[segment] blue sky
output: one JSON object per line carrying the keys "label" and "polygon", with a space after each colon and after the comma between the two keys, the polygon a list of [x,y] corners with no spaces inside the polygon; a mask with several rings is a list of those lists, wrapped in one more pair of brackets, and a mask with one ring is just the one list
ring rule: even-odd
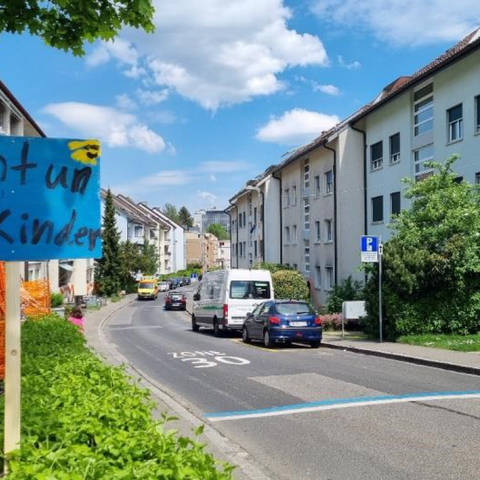
{"label": "blue sky", "polygon": [[204,207],[226,208],[228,200],[246,181],[280,160],[285,152],[314,138],[376,96],[383,87],[399,76],[409,74],[427,63],[480,24],[480,5],[477,0],[433,0],[426,2],[411,0],[178,0],[174,2],[156,1],[156,33],[151,36],[139,31],[125,30],[114,43],[87,45],[87,57],[79,58],[44,46],[42,41],[27,35],[1,35],[0,77],[50,137],[93,137],[102,139],[102,185],[140,201],[162,206],[168,202],[194,210]]}

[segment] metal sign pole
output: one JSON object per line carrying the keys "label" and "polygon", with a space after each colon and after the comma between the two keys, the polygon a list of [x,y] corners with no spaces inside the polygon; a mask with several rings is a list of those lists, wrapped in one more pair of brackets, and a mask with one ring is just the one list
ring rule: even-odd
{"label": "metal sign pole", "polygon": [[379,256],[378,260],[379,264],[379,342],[382,343],[383,339],[383,319],[382,296],[382,264],[383,250],[383,246],[380,238],[380,242],[378,248],[379,252]]}
{"label": "metal sign pole", "polygon": [[[7,454],[18,448],[20,442],[21,408],[21,364],[20,321],[21,313],[20,290],[20,262],[6,262],[5,266],[6,280],[6,309],[5,332],[5,400],[4,423],[4,453]],[[5,471],[7,467],[7,462],[5,462]]]}

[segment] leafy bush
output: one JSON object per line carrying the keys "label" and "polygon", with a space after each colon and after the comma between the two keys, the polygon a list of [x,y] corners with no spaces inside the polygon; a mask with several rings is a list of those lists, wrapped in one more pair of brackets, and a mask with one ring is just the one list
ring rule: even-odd
{"label": "leafy bush", "polygon": [[[406,197],[412,199],[412,207],[398,215],[392,225],[393,235],[384,248],[384,276],[383,285],[385,332],[387,337],[395,338],[401,335],[451,333],[464,335],[479,332],[480,325],[480,188],[464,182],[456,183],[457,176],[451,169],[457,157],[451,157],[444,166],[433,162],[427,163],[438,172],[421,181],[405,180],[408,186]],[[378,334],[378,275],[376,266],[365,267],[370,276],[365,291],[366,306],[368,315],[365,324],[367,333]]]}
{"label": "leafy bush", "polygon": [[289,270],[276,271],[272,276],[275,294],[275,298],[281,299],[304,300],[308,300],[310,292],[305,279],[298,271]]}
{"label": "leafy bush", "polygon": [[61,307],[64,301],[64,296],[60,293],[51,293],[51,307],[53,308]]}
{"label": "leafy bush", "polygon": [[[11,480],[32,478],[70,479],[132,479],[136,478],[181,479],[231,479],[231,466],[220,467],[211,455],[205,451],[204,446],[188,438],[178,436],[175,431],[165,429],[166,416],[160,422],[152,420],[153,403],[147,390],[141,389],[132,383],[121,369],[104,365],[85,345],[85,340],[73,324],[52,315],[37,321],[27,320],[22,327],[22,437],[21,448],[13,453],[9,463]],[[202,427],[194,433],[201,435]]]}
{"label": "leafy bush", "polygon": [[329,293],[326,305],[326,311],[329,313],[337,313],[342,312],[342,305],[344,301],[363,300],[363,286],[361,282],[352,280],[351,275],[349,277],[343,280],[339,285],[335,285]]}
{"label": "leafy bush", "polygon": [[337,313],[333,313],[335,314],[320,315],[321,320],[321,324],[324,331],[327,331],[340,330],[342,325],[342,315]]}
{"label": "leafy bush", "polygon": [[293,267],[277,263],[267,262],[263,262],[257,265],[256,264],[255,269],[267,270],[271,272],[273,274],[279,271],[289,271],[294,270]]}

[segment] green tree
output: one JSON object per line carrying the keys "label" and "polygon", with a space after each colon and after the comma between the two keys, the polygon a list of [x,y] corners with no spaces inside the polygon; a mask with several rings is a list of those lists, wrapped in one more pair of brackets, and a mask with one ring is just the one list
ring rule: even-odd
{"label": "green tree", "polygon": [[194,220],[189,211],[184,205],[179,211],[178,214],[180,225],[181,225],[186,228],[190,228],[193,227]]}
{"label": "green tree", "polygon": [[148,242],[147,238],[144,238],[144,244],[140,248],[139,263],[140,271],[145,275],[155,275],[158,269],[159,257],[156,246]]}
{"label": "green tree", "polygon": [[[427,165],[435,170],[435,174],[421,181],[405,179],[408,189],[406,195],[412,202],[411,208],[400,213],[392,223],[393,235],[384,247],[384,279],[383,283],[385,330],[387,336],[394,338],[399,335],[434,333],[477,333],[480,327],[480,191],[477,186],[462,182],[458,184],[452,166],[458,157],[453,156],[443,165],[431,161]],[[368,318],[366,326],[369,333],[376,333],[378,321],[378,279],[376,266],[366,267],[370,277],[365,290]]]}
{"label": "green tree", "polygon": [[291,300],[308,300],[310,295],[309,289],[306,280],[299,272],[292,270],[279,270],[272,275],[272,277],[274,288],[275,298]]}
{"label": "green tree", "polygon": [[0,0],[0,32],[21,33],[27,30],[33,35],[38,36],[44,40],[47,45],[66,51],[70,51],[75,55],[84,55],[85,51],[83,45],[85,41],[93,42],[98,39],[103,40],[112,40],[122,28],[127,27],[141,28],[148,32],[154,32],[153,16],[154,12],[153,2],[149,0],[57,0],[48,2],[41,0]]}
{"label": "green tree", "polygon": [[217,223],[213,223],[206,229],[206,233],[210,233],[216,236],[218,240],[228,240],[230,237],[229,233],[223,225]]}
{"label": "green tree", "polygon": [[361,282],[352,280],[351,275],[349,277],[343,280],[339,285],[335,285],[328,295],[328,298],[326,304],[326,309],[327,313],[338,313],[342,312],[342,305],[344,301],[363,300],[363,286]]}
{"label": "green tree", "polygon": [[180,224],[180,219],[179,214],[176,207],[172,204],[168,203],[166,203],[162,211],[165,215],[173,221],[179,224]]}
{"label": "green tree", "polygon": [[267,262],[263,262],[261,263],[256,265],[255,267],[256,269],[267,270],[271,272],[272,274],[277,272],[280,271],[287,271],[294,270],[293,267],[277,263]]}
{"label": "green tree", "polygon": [[108,189],[105,201],[102,229],[103,249],[103,254],[102,258],[98,260],[95,270],[95,279],[97,292],[101,295],[111,296],[117,294],[121,288],[120,241],[120,235],[116,226],[115,210],[112,193]]}
{"label": "green tree", "polygon": [[120,246],[121,283],[121,287],[128,293],[134,293],[136,286],[136,281],[135,274],[140,272],[141,258],[139,246],[127,240],[126,242],[122,242]]}

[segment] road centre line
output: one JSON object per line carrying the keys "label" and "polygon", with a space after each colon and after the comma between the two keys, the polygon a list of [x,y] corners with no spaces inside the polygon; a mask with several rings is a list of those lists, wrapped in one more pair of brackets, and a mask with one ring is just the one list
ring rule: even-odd
{"label": "road centre line", "polygon": [[254,410],[208,413],[203,416],[212,422],[277,416],[336,409],[398,403],[452,399],[469,399],[480,398],[480,390],[473,391],[433,392],[418,393],[397,395],[388,395],[373,397],[363,397],[336,399],[313,402]]}

